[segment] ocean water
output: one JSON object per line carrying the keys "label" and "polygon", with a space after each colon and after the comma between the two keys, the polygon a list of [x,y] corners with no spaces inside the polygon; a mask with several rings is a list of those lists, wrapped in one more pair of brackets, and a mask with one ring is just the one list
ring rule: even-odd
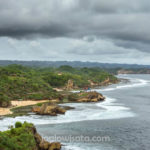
{"label": "ocean water", "polygon": [[122,78],[129,79],[130,82],[125,83],[121,83],[102,88],[96,89],[92,89],[101,93],[106,97],[106,101],[97,103],[77,103],[67,104],[68,106],[72,106],[76,108],[76,109],[68,111],[65,115],[60,115],[56,117],[32,115],[13,118],[5,118],[0,121],[0,130],[7,130],[8,126],[13,124],[17,121],[26,121],[31,122],[35,124],[39,132],[45,139],[49,140],[51,136],[62,137],[77,137],[81,136],[90,138],[91,140],[94,136],[99,137],[109,137],[109,140],[103,141],[96,141],[92,142],[79,140],[70,140],[64,141],[64,139],[58,139],[64,144],[63,149],[66,150],[129,150],[150,150],[150,86],[150,75],[121,75],[118,77]]}

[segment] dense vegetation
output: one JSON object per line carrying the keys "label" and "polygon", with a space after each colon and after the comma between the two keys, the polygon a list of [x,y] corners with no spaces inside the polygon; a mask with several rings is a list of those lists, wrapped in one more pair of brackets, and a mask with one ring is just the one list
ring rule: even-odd
{"label": "dense vegetation", "polygon": [[36,143],[33,133],[32,128],[33,130],[33,125],[25,122],[25,123],[16,122],[15,127],[11,127],[11,129],[7,131],[3,132],[0,132],[0,150],[31,150],[36,149]]}
{"label": "dense vegetation", "polygon": [[[58,87],[65,86],[68,80],[71,79],[74,81],[75,86],[82,88],[86,86],[90,86],[90,81],[97,83],[100,83],[108,79],[109,77],[110,81],[110,82],[114,82],[118,79],[116,77],[111,74],[108,73],[108,72],[101,70],[103,69],[95,68],[85,68],[87,67],[81,68],[74,68],[70,66],[62,66],[60,67],[52,70],[54,71],[50,73],[46,72],[46,69],[43,69],[45,72],[44,78],[46,82],[48,82],[51,86]],[[48,68],[47,68],[48,70],[50,69]]]}
{"label": "dense vegetation", "polygon": [[38,68],[26,67],[19,65],[11,65],[4,67],[0,67],[0,105],[2,101],[19,100],[34,99],[38,100],[43,99],[50,99],[54,98],[59,97],[59,95],[55,90],[54,92],[53,88],[56,87],[64,88],[69,80],[71,79],[74,83],[75,87],[82,88],[86,86],[90,86],[91,81],[98,84],[101,83],[109,78],[109,82],[114,82],[118,79],[112,75],[98,68],[73,68],[69,66],[62,66],[58,68]]}
{"label": "dense vegetation", "polygon": [[49,99],[53,97],[54,96],[56,96],[51,86],[47,83],[44,80],[40,74],[40,72],[35,70],[36,69],[28,68],[18,65],[10,65],[12,66],[2,67],[0,69],[0,100],[2,101],[6,101],[18,99],[18,100],[25,99]]}

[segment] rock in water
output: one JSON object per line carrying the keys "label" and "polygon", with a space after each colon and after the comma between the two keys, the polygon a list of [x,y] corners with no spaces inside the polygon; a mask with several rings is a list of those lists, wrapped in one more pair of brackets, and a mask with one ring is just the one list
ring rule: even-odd
{"label": "rock in water", "polygon": [[46,115],[57,116],[57,114],[65,114],[66,110],[66,109],[58,105],[54,104],[44,104],[40,107],[41,106],[34,106],[32,110],[34,112],[41,115]]}
{"label": "rock in water", "polygon": [[61,148],[61,144],[58,142],[54,142],[50,144],[50,146],[48,150],[60,150]]}
{"label": "rock in water", "polygon": [[79,99],[76,101],[81,102],[96,102],[105,100],[105,97],[101,94],[97,92],[84,92],[77,94],[79,95]]}
{"label": "rock in water", "polygon": [[49,150],[50,146],[50,143],[44,140],[43,139],[39,145],[39,147],[43,150]]}

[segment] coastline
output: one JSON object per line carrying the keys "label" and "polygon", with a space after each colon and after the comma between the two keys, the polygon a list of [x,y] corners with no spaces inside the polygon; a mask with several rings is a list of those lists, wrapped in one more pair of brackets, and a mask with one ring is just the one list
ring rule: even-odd
{"label": "coastline", "polygon": [[11,109],[20,107],[34,105],[40,103],[48,102],[48,100],[44,100],[36,101],[27,100],[25,101],[11,101],[12,107],[6,108],[4,108],[0,107],[0,116],[4,116],[13,114],[13,111],[12,113]]}
{"label": "coastline", "polygon": [[[104,92],[107,96],[108,99],[109,98],[116,98],[116,97],[121,100],[117,102],[118,106],[117,107],[111,105],[110,103],[110,108],[108,103],[110,99],[106,100],[106,104],[101,103],[106,107],[107,111],[105,112],[101,112],[102,114],[103,115],[96,118],[94,115],[93,115],[91,115],[92,113],[94,114],[94,111],[90,114],[87,114],[90,111],[88,110],[83,112],[88,116],[88,119],[92,120],[95,122],[91,122],[91,124],[95,124],[95,126],[93,128],[97,129],[101,131],[101,129],[107,129],[105,131],[109,130],[108,129],[111,130],[111,125],[113,126],[114,125],[113,131],[114,130],[116,126],[115,127],[116,122],[118,126],[121,127],[122,127],[123,124],[121,124],[123,121],[120,124],[120,121],[117,121],[115,117],[116,117],[115,114],[122,118],[125,118],[126,121],[126,117],[130,119],[129,117],[133,117],[128,115],[133,112],[130,112],[130,109],[124,107],[124,101],[126,98],[118,98],[118,96],[122,96],[124,94],[119,94],[119,95],[115,97],[111,96],[115,93],[109,94],[111,95],[107,94],[107,90],[106,93]],[[68,116],[68,113],[67,115],[64,119],[64,115],[60,115],[58,119],[59,121],[60,122],[55,121],[54,123],[55,119],[54,117],[49,117],[53,119],[50,120],[50,119],[46,117],[37,118],[35,117],[37,116],[32,116],[36,118],[34,118],[28,119],[30,118],[30,116],[26,116],[26,118],[20,119],[19,118],[14,120],[13,118],[9,119],[6,118],[5,122],[4,120],[4,125],[7,121],[8,122],[11,120],[15,121],[22,120],[20,121],[26,120],[33,121],[33,123],[42,121],[40,120],[42,120],[46,123],[44,124],[36,124],[36,126],[40,134],[45,136],[49,136],[54,135],[58,133],[58,135],[62,133],[59,131],[62,131],[68,133],[72,135],[73,134],[74,136],[74,131],[71,131],[74,126],[72,122],[73,121],[80,121],[78,119],[74,120],[70,117],[72,119],[71,122],[67,117],[70,116],[71,116],[70,111]],[[91,130],[90,121],[89,120],[89,125],[86,125],[88,121],[84,118],[81,118],[81,124],[80,122],[78,124],[81,126],[77,126],[77,131],[81,132],[79,127],[84,125],[84,126],[86,130]],[[45,124],[51,124],[51,123],[55,124],[59,124],[62,120],[62,124],[66,118],[69,120],[65,121],[71,123],[68,125],[72,127],[69,128],[64,125],[65,126],[56,125],[56,127],[52,125],[52,126]],[[93,104],[95,105],[95,107],[89,105],[94,105],[90,103],[85,106],[85,107],[81,107],[82,109],[86,108],[91,108],[95,111],[97,115],[100,110],[98,110],[97,104]],[[46,134],[44,129],[41,128],[48,128],[45,130],[50,130],[49,133]],[[86,145],[83,144],[85,143],[82,143],[83,149],[87,149]],[[82,113],[81,112],[77,113],[75,112],[74,114],[78,116]],[[95,135],[95,131],[91,131],[90,134]],[[96,145],[92,145],[91,143],[91,150],[92,148],[95,150],[94,147]],[[112,118],[106,117],[110,115],[111,114],[113,116]],[[129,100],[127,98],[127,101],[125,104],[128,104]],[[124,128],[125,132],[127,129],[125,126]],[[138,83],[130,82],[133,84],[137,84]],[[123,108],[122,106],[120,102],[122,102],[123,104]],[[120,92],[124,93],[125,92],[121,90]],[[111,109],[110,113],[109,115],[109,108],[110,109]],[[101,104],[100,102],[98,105],[99,107]],[[83,125],[84,120],[86,120],[86,121]],[[122,115],[121,117],[120,113],[121,111]],[[113,119],[110,121],[107,119]],[[109,134],[110,137],[113,135]],[[118,112],[116,109],[118,107]],[[102,121],[100,120],[102,116]],[[111,124],[111,121],[114,122]],[[131,87],[130,85],[127,87]],[[81,110],[80,108],[77,110]],[[88,107],[86,106],[90,106],[91,107]],[[71,145],[69,142],[68,146],[70,144]],[[114,107],[115,109],[112,109]],[[117,130],[116,133],[118,133]],[[129,88],[124,88],[127,89]],[[97,108],[97,113],[96,111]],[[107,132],[110,133],[109,131]],[[119,134],[118,136],[120,137]],[[99,146],[98,148],[100,149]],[[124,86],[126,86],[125,84]],[[138,86],[140,85],[136,85]],[[83,103],[82,105],[84,105]],[[70,148],[72,148],[71,146]],[[133,86],[134,88],[134,85]],[[119,102],[119,105],[118,103]],[[121,109],[123,110],[120,110]],[[105,127],[106,125],[106,128]],[[118,131],[118,128],[117,129]]]}
{"label": "coastline", "polygon": [[[21,107],[28,106],[36,105],[36,104],[40,103],[44,103],[50,101],[48,100],[26,100],[20,101],[14,100],[12,101],[11,102],[12,106],[7,108],[4,108],[0,107],[0,117],[4,117],[9,115],[13,115],[15,113],[11,110],[14,109],[19,108],[19,106],[21,110]],[[104,87],[114,84],[116,84],[122,81],[124,79],[118,79],[115,83],[109,82],[102,83],[98,85],[93,85],[89,87],[92,89],[96,89],[102,87],[106,86]],[[51,100],[51,102],[55,102],[61,104],[66,103],[64,102],[58,102],[55,100]],[[72,89],[74,90],[78,90],[83,91],[83,89]],[[65,102],[68,103],[74,103],[72,102]],[[59,91],[61,92],[65,91],[63,90]]]}
{"label": "coastline", "polygon": [[[45,104],[48,104],[48,102],[52,103],[49,105],[54,106],[58,106],[60,108],[62,107],[58,105],[60,104],[61,106],[61,104],[72,103],[92,103],[102,101],[106,100],[105,99],[105,98],[102,94],[95,92],[92,91],[92,92],[84,92],[84,97],[80,97],[77,101],[73,101],[71,100],[67,101],[67,102],[54,99],[49,101],[50,100],[44,100],[36,101],[38,100],[34,101],[36,100],[32,101],[31,100],[21,101],[11,101],[12,105],[12,107],[6,108],[1,108],[0,106],[0,117],[13,117],[27,115],[31,112],[32,112],[33,107],[35,106],[39,108]],[[67,105],[66,107],[63,107],[67,110],[70,110],[70,108],[72,109],[71,107],[68,109]],[[89,95],[89,99],[88,97],[85,96],[87,96]],[[88,94],[86,93],[90,93]]]}

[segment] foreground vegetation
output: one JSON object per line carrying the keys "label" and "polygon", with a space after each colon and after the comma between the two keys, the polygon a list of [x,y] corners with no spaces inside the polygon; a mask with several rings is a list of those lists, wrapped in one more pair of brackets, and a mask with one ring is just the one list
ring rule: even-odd
{"label": "foreground vegetation", "polygon": [[34,138],[34,136],[32,132],[33,125],[25,122],[26,123],[22,124],[19,122],[18,121],[15,125],[15,127],[11,127],[11,129],[7,131],[3,132],[0,132],[0,149],[3,150],[32,150],[36,148],[36,142]]}
{"label": "foreground vegetation", "polygon": [[32,124],[25,122],[23,124],[20,122],[16,122],[15,125],[15,127],[11,126],[9,130],[2,132],[0,130],[0,150],[56,150],[54,149],[60,150],[61,148],[61,144],[59,143],[50,143],[42,139],[42,137],[37,133],[36,129],[33,124]]}
{"label": "foreground vegetation", "polygon": [[110,74],[98,68],[73,68],[69,66],[62,66],[58,68],[36,68],[26,67],[19,65],[10,65],[5,67],[0,67],[0,106],[6,107],[9,105],[9,101],[14,100],[35,100],[48,99],[59,98],[61,97],[60,93],[56,92],[53,88],[58,87],[56,88],[61,88],[65,89],[66,86],[68,82],[68,80],[72,80],[74,87],[79,88],[89,87],[91,86],[91,82],[96,85],[101,85],[101,83],[104,83],[107,79],[109,83],[113,83],[117,81],[117,78]]}

